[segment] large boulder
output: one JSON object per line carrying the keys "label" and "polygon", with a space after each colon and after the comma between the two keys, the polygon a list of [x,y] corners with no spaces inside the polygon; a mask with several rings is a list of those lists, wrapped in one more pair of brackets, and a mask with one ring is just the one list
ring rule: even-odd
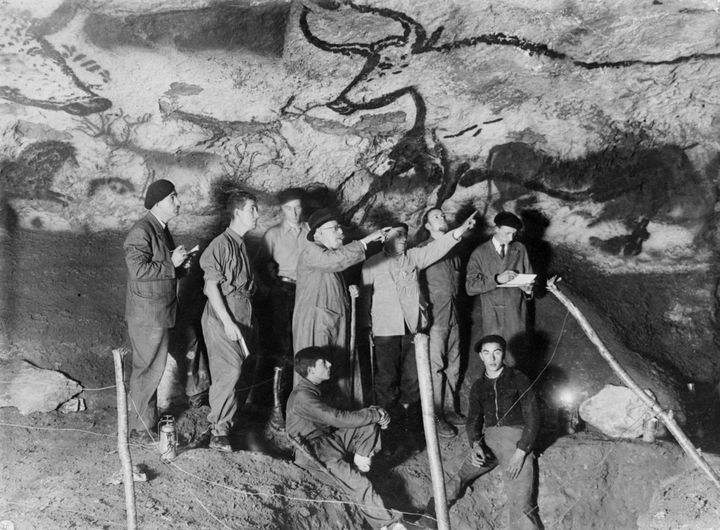
{"label": "large boulder", "polygon": [[16,407],[24,416],[33,412],[48,412],[54,410],[60,405],[82,391],[84,387],[75,381],[56,371],[39,368],[24,360],[0,360],[0,372],[2,376],[0,383],[0,407]]}

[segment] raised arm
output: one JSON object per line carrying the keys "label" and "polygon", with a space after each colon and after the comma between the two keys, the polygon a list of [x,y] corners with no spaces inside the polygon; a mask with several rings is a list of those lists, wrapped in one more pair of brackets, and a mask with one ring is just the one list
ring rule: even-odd
{"label": "raised arm", "polygon": [[360,241],[354,241],[336,250],[331,250],[316,244],[309,244],[303,251],[299,261],[309,268],[315,269],[327,272],[340,272],[355,264],[362,262],[365,257],[365,247]]}

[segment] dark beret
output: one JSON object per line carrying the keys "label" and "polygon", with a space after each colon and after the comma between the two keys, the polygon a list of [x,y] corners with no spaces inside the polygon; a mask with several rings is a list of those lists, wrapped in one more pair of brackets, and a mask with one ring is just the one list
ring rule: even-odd
{"label": "dark beret", "polygon": [[510,212],[502,211],[495,216],[494,220],[494,224],[499,227],[502,226],[506,226],[519,230],[523,227],[521,220],[517,216]]}
{"label": "dark beret", "polygon": [[164,179],[160,179],[151,183],[148,187],[146,193],[144,203],[145,208],[149,210],[157,203],[161,201],[176,190],[172,182]]}

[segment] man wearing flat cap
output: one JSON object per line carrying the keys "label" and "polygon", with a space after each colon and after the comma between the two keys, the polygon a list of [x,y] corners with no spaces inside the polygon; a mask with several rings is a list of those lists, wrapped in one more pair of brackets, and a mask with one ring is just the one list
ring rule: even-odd
{"label": "man wearing flat cap", "polygon": [[531,299],[533,294],[533,282],[515,287],[502,287],[520,274],[533,274],[525,246],[514,239],[522,224],[519,218],[511,212],[502,211],[494,217],[494,237],[476,248],[471,255],[467,266],[466,281],[466,292],[475,298],[472,319],[471,344],[475,344],[480,338],[489,335],[499,335],[505,337],[508,343],[506,353],[505,364],[511,367],[522,361],[528,345],[527,326],[527,300]]}
{"label": "man wearing flat cap", "polygon": [[346,407],[352,407],[348,365],[349,318],[350,295],[357,297],[358,293],[356,286],[350,294],[342,274],[344,270],[364,260],[368,242],[384,239],[387,229],[378,230],[359,240],[343,245],[343,231],[340,216],[327,209],[320,209],[313,213],[308,220],[309,231],[306,237],[311,244],[305,246],[300,255],[297,270],[296,295],[292,329],[294,351],[298,352],[310,346],[331,346],[336,355],[332,361],[337,370],[336,388],[332,389],[337,404]]}
{"label": "man wearing flat cap", "polygon": [[175,325],[177,309],[177,279],[184,270],[183,266],[189,257],[183,245],[176,247],[166,224],[179,213],[180,204],[174,185],[169,181],[162,179],[151,183],[147,190],[144,205],[149,212],[132,227],[125,240],[123,246],[128,273],[125,317],[133,353],[129,389],[131,413],[129,422],[132,437],[138,441],[151,441],[149,433],[155,430],[158,417],[157,404],[157,390],[166,364],[170,329]]}

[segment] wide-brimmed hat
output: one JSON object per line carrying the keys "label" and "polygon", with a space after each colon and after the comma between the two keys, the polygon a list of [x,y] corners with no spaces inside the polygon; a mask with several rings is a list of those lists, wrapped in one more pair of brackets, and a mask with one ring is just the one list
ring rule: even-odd
{"label": "wide-brimmed hat", "polygon": [[308,220],[308,224],[310,229],[307,235],[308,241],[313,242],[316,230],[320,227],[328,222],[333,221],[342,222],[339,216],[331,210],[323,208],[316,211],[311,214]]}
{"label": "wide-brimmed hat", "polygon": [[517,216],[510,212],[502,211],[495,216],[494,220],[494,224],[499,227],[502,226],[506,226],[519,230],[523,227],[521,220]]}

